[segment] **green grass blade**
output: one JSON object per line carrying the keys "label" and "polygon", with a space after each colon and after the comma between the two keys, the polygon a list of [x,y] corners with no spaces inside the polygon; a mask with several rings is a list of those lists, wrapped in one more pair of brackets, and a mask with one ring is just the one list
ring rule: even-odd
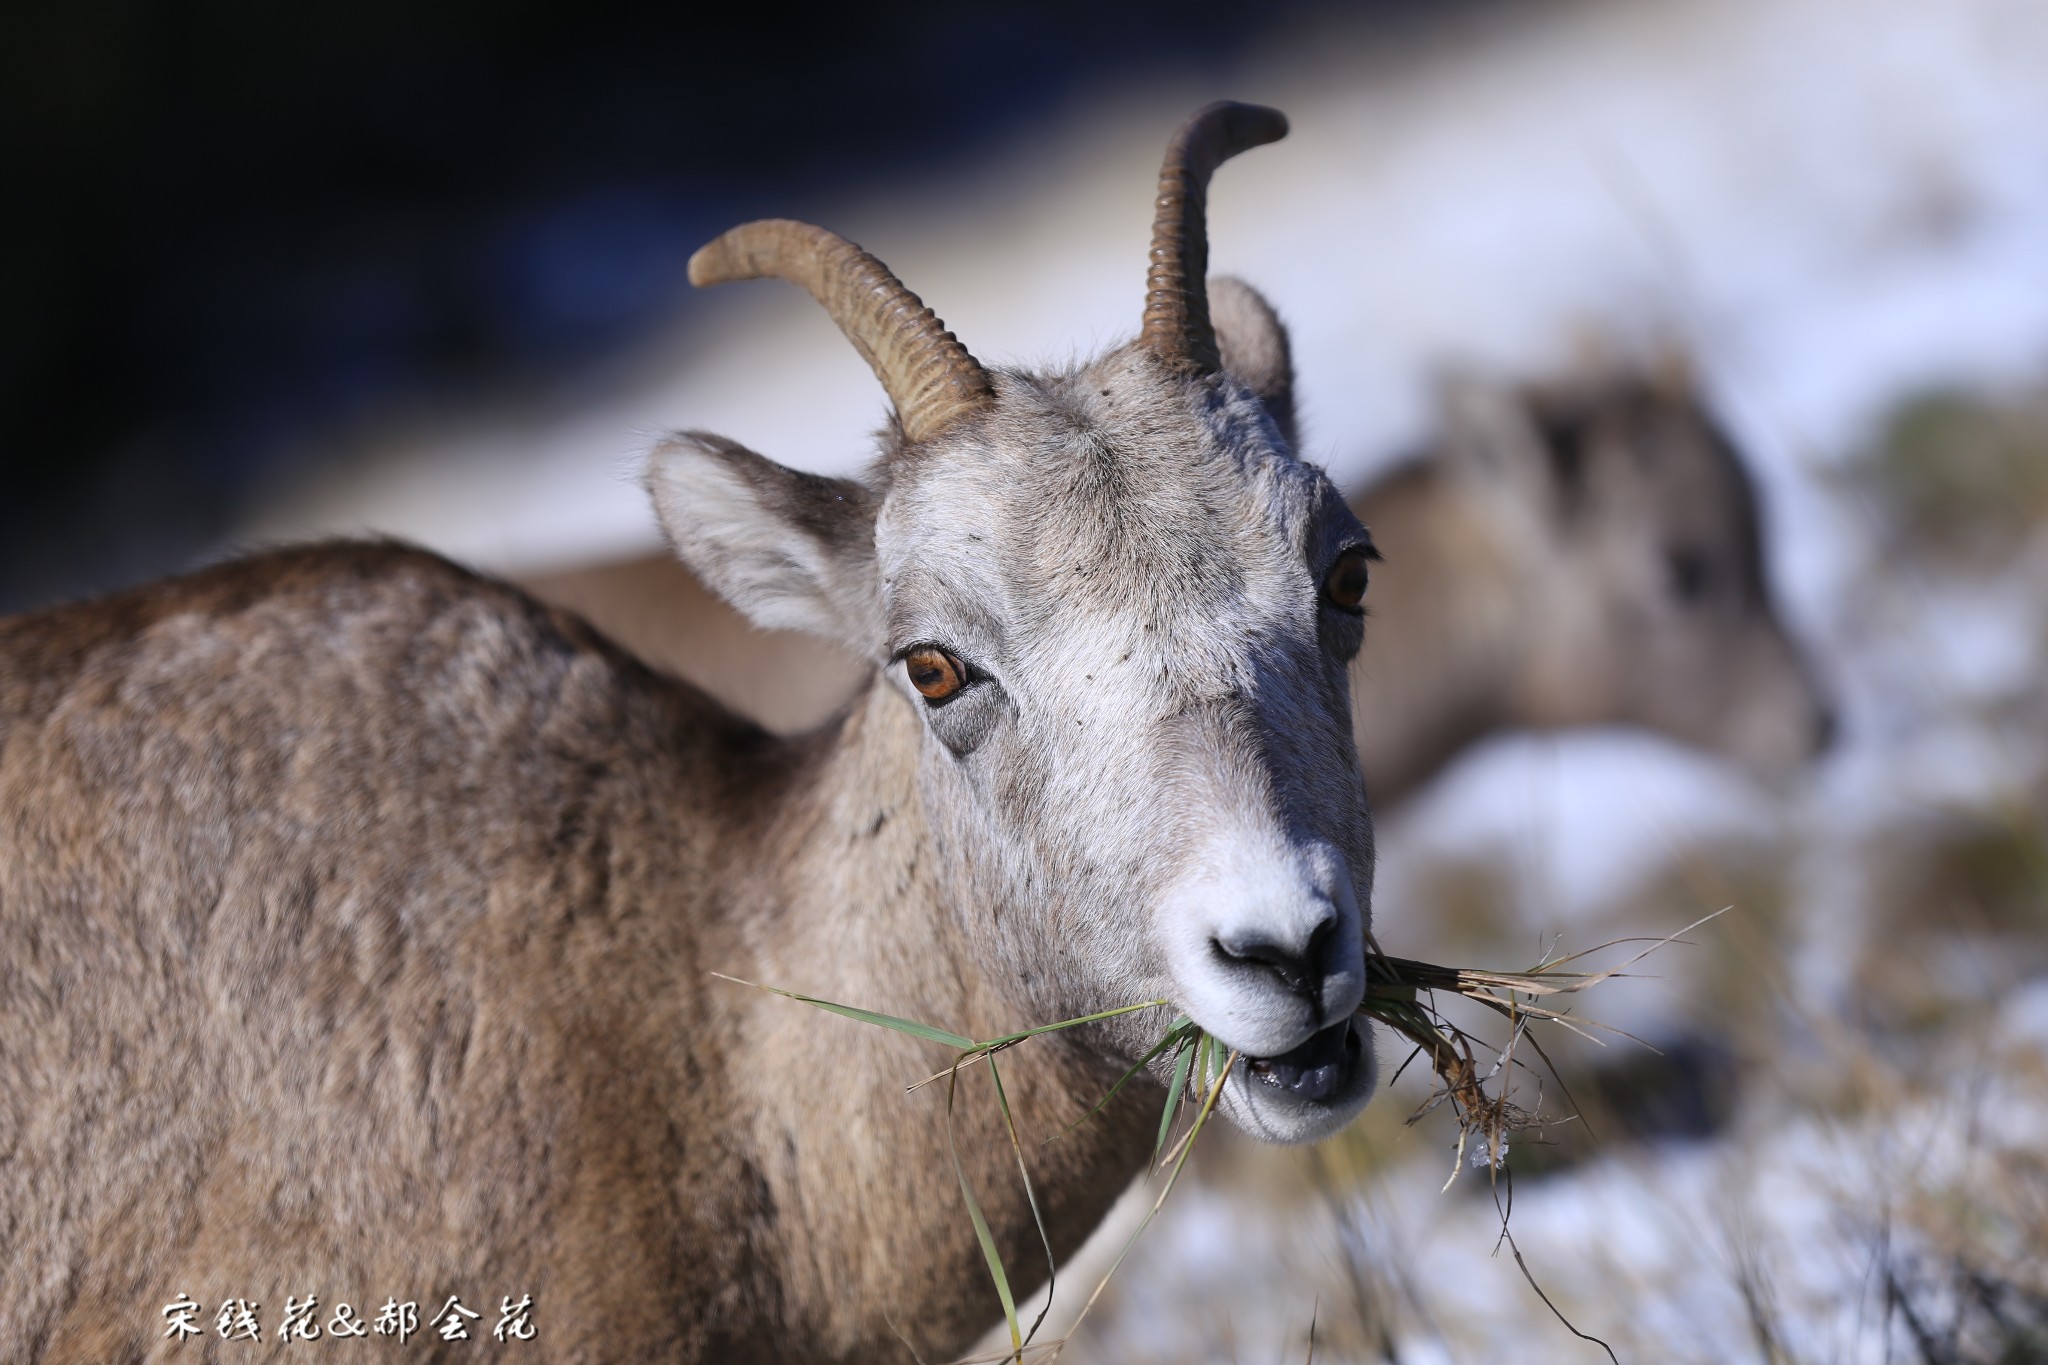
{"label": "green grass blade", "polygon": [[[1142,1010],[1157,1008],[1166,1002],[1152,1001],[1106,1011],[976,1043],[955,1061],[955,1065],[939,1070],[906,1087],[909,1092],[950,1077],[956,1066],[967,1066],[1039,1035]],[[1177,1016],[1159,1045],[1144,1060],[1148,1061],[1167,1046],[1179,1041],[1190,1025],[1186,1016]],[[1126,1073],[1110,1091],[1110,1096],[1143,1066],[1143,1061]],[[1096,1111],[1092,1110],[1065,1131],[1069,1131]]]}
{"label": "green grass blade", "polygon": [[1128,1014],[1167,1006],[1170,1002],[1163,1000],[1152,1000],[1038,1026],[969,1045],[982,1049],[1005,1047],[1030,1038]]}
{"label": "green grass blade", "polygon": [[1058,1133],[1044,1140],[1049,1142],[1070,1133],[1100,1112],[1129,1081],[1171,1046],[1184,1040],[1183,1030],[1188,1026],[1184,1018],[1125,1072],[1111,1088],[1083,1115]]}
{"label": "green grass blade", "polygon": [[949,1087],[947,1109],[947,1136],[949,1153],[970,1219],[1002,1305],[1014,1353],[1022,1353],[1023,1338],[1012,1291],[1003,1262],[982,1209],[972,1190],[957,1152],[953,1118],[957,1087],[957,1071],[954,1084]]}
{"label": "green grass blade", "polygon": [[1057,1267],[1049,1236],[1025,1159],[1021,1141],[994,1056],[989,1057],[990,1073],[1028,1202],[1047,1259],[1048,1275],[1045,1305],[1023,1338],[1025,1344],[1034,1338],[1049,1312],[1057,1282]]}
{"label": "green grass blade", "polygon": [[1200,1044],[1198,1040],[1182,1043],[1179,1049],[1163,1112],[1153,1160],[1155,1164],[1164,1151],[1180,1101],[1188,1079],[1195,1049]]}
{"label": "green grass blade", "polygon": [[1193,1150],[1195,1143],[1214,1109],[1229,1074],[1238,1059],[1236,1054],[1230,1054],[1222,1071],[1208,1091],[1177,1157],[1154,1203],[1119,1251],[1115,1259],[1070,1324],[1068,1336],[1055,1346],[1046,1363],[1050,1365],[1057,1360],[1067,1342],[1071,1342],[1085,1319],[1140,1237],[1147,1229],[1172,1191]]}
{"label": "green grass blade", "polygon": [[713,972],[714,977],[768,992],[807,1004],[855,1020],[964,1050],[977,1048],[978,1044],[971,1038],[931,1025],[878,1012],[845,1005]]}

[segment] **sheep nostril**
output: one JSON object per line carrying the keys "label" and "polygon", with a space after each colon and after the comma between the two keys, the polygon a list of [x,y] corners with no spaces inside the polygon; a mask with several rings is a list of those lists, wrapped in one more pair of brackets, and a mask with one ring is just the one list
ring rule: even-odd
{"label": "sheep nostril", "polygon": [[1307,962],[1319,964],[1327,960],[1331,941],[1336,934],[1338,926],[1336,918],[1332,917],[1321,921],[1311,933],[1304,956]]}
{"label": "sheep nostril", "polygon": [[1327,942],[1330,925],[1319,925],[1310,939],[1305,952],[1292,951],[1284,945],[1255,936],[1213,938],[1211,942],[1218,955],[1225,960],[1238,965],[1258,968],[1271,973],[1292,993],[1312,999],[1320,998],[1322,985],[1321,950]]}
{"label": "sheep nostril", "polygon": [[1823,706],[1816,712],[1811,735],[1811,754],[1818,755],[1826,753],[1838,743],[1840,732],[1839,718],[1832,707]]}

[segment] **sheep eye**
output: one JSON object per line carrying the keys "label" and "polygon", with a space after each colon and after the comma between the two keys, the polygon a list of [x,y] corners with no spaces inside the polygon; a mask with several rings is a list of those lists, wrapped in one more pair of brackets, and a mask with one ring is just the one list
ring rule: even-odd
{"label": "sheep eye", "polygon": [[942,702],[957,694],[967,681],[966,667],[954,656],[942,649],[929,645],[912,650],[905,658],[907,676],[913,687],[929,702]]}
{"label": "sheep eye", "polygon": [[1364,547],[1353,547],[1343,552],[1328,571],[1323,582],[1323,594],[1327,604],[1342,611],[1356,613],[1360,611],[1368,583],[1368,563],[1372,553]]}
{"label": "sheep eye", "polygon": [[1707,596],[1714,579],[1713,567],[1705,554],[1696,550],[1673,550],[1667,556],[1668,579],[1672,593],[1682,602],[1690,605],[1699,603]]}

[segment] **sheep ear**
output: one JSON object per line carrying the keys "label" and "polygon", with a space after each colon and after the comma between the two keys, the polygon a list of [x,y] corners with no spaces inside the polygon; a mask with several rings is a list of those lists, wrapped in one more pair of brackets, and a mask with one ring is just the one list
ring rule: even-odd
{"label": "sheep ear", "polygon": [[658,519],[678,558],[713,592],[762,628],[804,631],[837,642],[864,657],[879,658],[885,632],[874,549],[874,530],[878,499],[860,482],[818,476],[786,468],[722,436],[686,431],[666,438],[648,456],[645,479]]}
{"label": "sheep ear", "polygon": [[1523,392],[1459,367],[1439,371],[1432,377],[1440,420],[1439,450],[1458,474],[1478,482],[1530,485],[1541,471],[1542,436]]}
{"label": "sheep ear", "polygon": [[1299,449],[1290,340],[1285,327],[1268,301],[1252,286],[1234,277],[1218,276],[1207,281],[1209,310],[1224,371],[1247,385],[1261,400],[1291,448]]}
{"label": "sheep ear", "polygon": [[1438,394],[1444,423],[1441,447],[1454,470],[1473,485],[1484,486],[1522,508],[1527,515],[1573,520],[1585,507],[1589,489],[1599,474],[1592,464],[1600,452],[1591,442],[1588,407],[1575,390],[1514,387],[1462,373],[1439,377]]}

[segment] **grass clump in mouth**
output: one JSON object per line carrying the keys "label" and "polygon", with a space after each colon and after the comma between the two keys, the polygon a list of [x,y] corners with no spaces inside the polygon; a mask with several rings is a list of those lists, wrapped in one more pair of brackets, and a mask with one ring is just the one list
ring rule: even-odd
{"label": "grass clump in mouth", "polygon": [[[1448,1105],[1460,1129],[1456,1157],[1445,1190],[1454,1182],[1467,1157],[1496,1173],[1505,1167],[1509,1140],[1519,1133],[1547,1126],[1539,1111],[1517,1105],[1509,1098],[1519,1045],[1528,1043],[1570,1102],[1569,1093],[1530,1026],[1552,1024],[1600,1042],[1599,1033],[1618,1035],[1649,1046],[1628,1033],[1571,1014],[1560,1006],[1563,998],[1627,974],[1629,967],[1726,911],[1716,911],[1669,936],[1653,939],[1617,939],[1519,971],[1449,967],[1387,955],[1367,932],[1367,989],[1358,1013],[1382,1024],[1415,1046],[1389,1080],[1389,1085],[1418,1057],[1427,1057],[1438,1086],[1407,1120],[1411,1124]],[[1434,997],[1440,992],[1469,999],[1506,1019],[1510,1030],[1507,1044],[1493,1051],[1438,1011]],[[1604,950],[1630,943],[1647,944],[1620,964],[1597,971],[1569,970],[1570,966]],[[1489,1050],[1495,1055],[1482,1073],[1482,1055]]]}
{"label": "grass clump in mouth", "polygon": [[[1055,1360],[1176,1185],[1232,1074],[1246,1059],[1182,1014],[1172,1019],[1158,1040],[1080,1117],[1042,1141],[1052,1142],[1094,1117],[1137,1075],[1164,1056],[1170,1076],[1150,1164],[1167,1173],[1156,1198],[1083,1305],[1066,1337],[1042,1343],[1034,1340],[1050,1308],[1058,1273],[1022,1139],[1000,1074],[999,1054],[1041,1036],[1127,1015],[1172,1007],[1167,1000],[1144,1001],[981,1040],[946,1028],[715,973],[721,979],[773,993],[847,1018],[954,1048],[951,1065],[906,1087],[909,1092],[944,1080],[947,1087],[947,1144],[964,1204],[1002,1307],[1011,1347],[983,1361]],[[1716,916],[1710,915],[1663,939],[1618,939],[1517,972],[1445,966],[1386,955],[1367,933],[1367,988],[1357,1013],[1392,1030],[1415,1046],[1388,1084],[1418,1057],[1427,1057],[1438,1084],[1407,1121],[1412,1124],[1448,1105],[1460,1132],[1448,1190],[1470,1155],[1496,1179],[1505,1168],[1510,1138],[1546,1124],[1539,1111],[1518,1106],[1509,1098],[1520,1044],[1527,1042],[1555,1078],[1556,1072],[1530,1028],[1549,1023],[1593,1038],[1595,1030],[1621,1033],[1569,1014],[1561,999],[1623,974],[1630,965]],[[1021,1320],[1011,1279],[953,1139],[960,1071],[985,1061],[1048,1268],[1046,1304],[1027,1328]],[[1504,1017],[1511,1031],[1506,1045],[1494,1050],[1440,1013],[1435,1001],[1439,992],[1464,997]],[[1626,943],[1648,944],[1624,962],[1598,972],[1567,969],[1594,953]],[[1523,1274],[1553,1313],[1558,1313],[1523,1264]],[[1174,1130],[1189,1107],[1194,1115],[1176,1139]]]}

